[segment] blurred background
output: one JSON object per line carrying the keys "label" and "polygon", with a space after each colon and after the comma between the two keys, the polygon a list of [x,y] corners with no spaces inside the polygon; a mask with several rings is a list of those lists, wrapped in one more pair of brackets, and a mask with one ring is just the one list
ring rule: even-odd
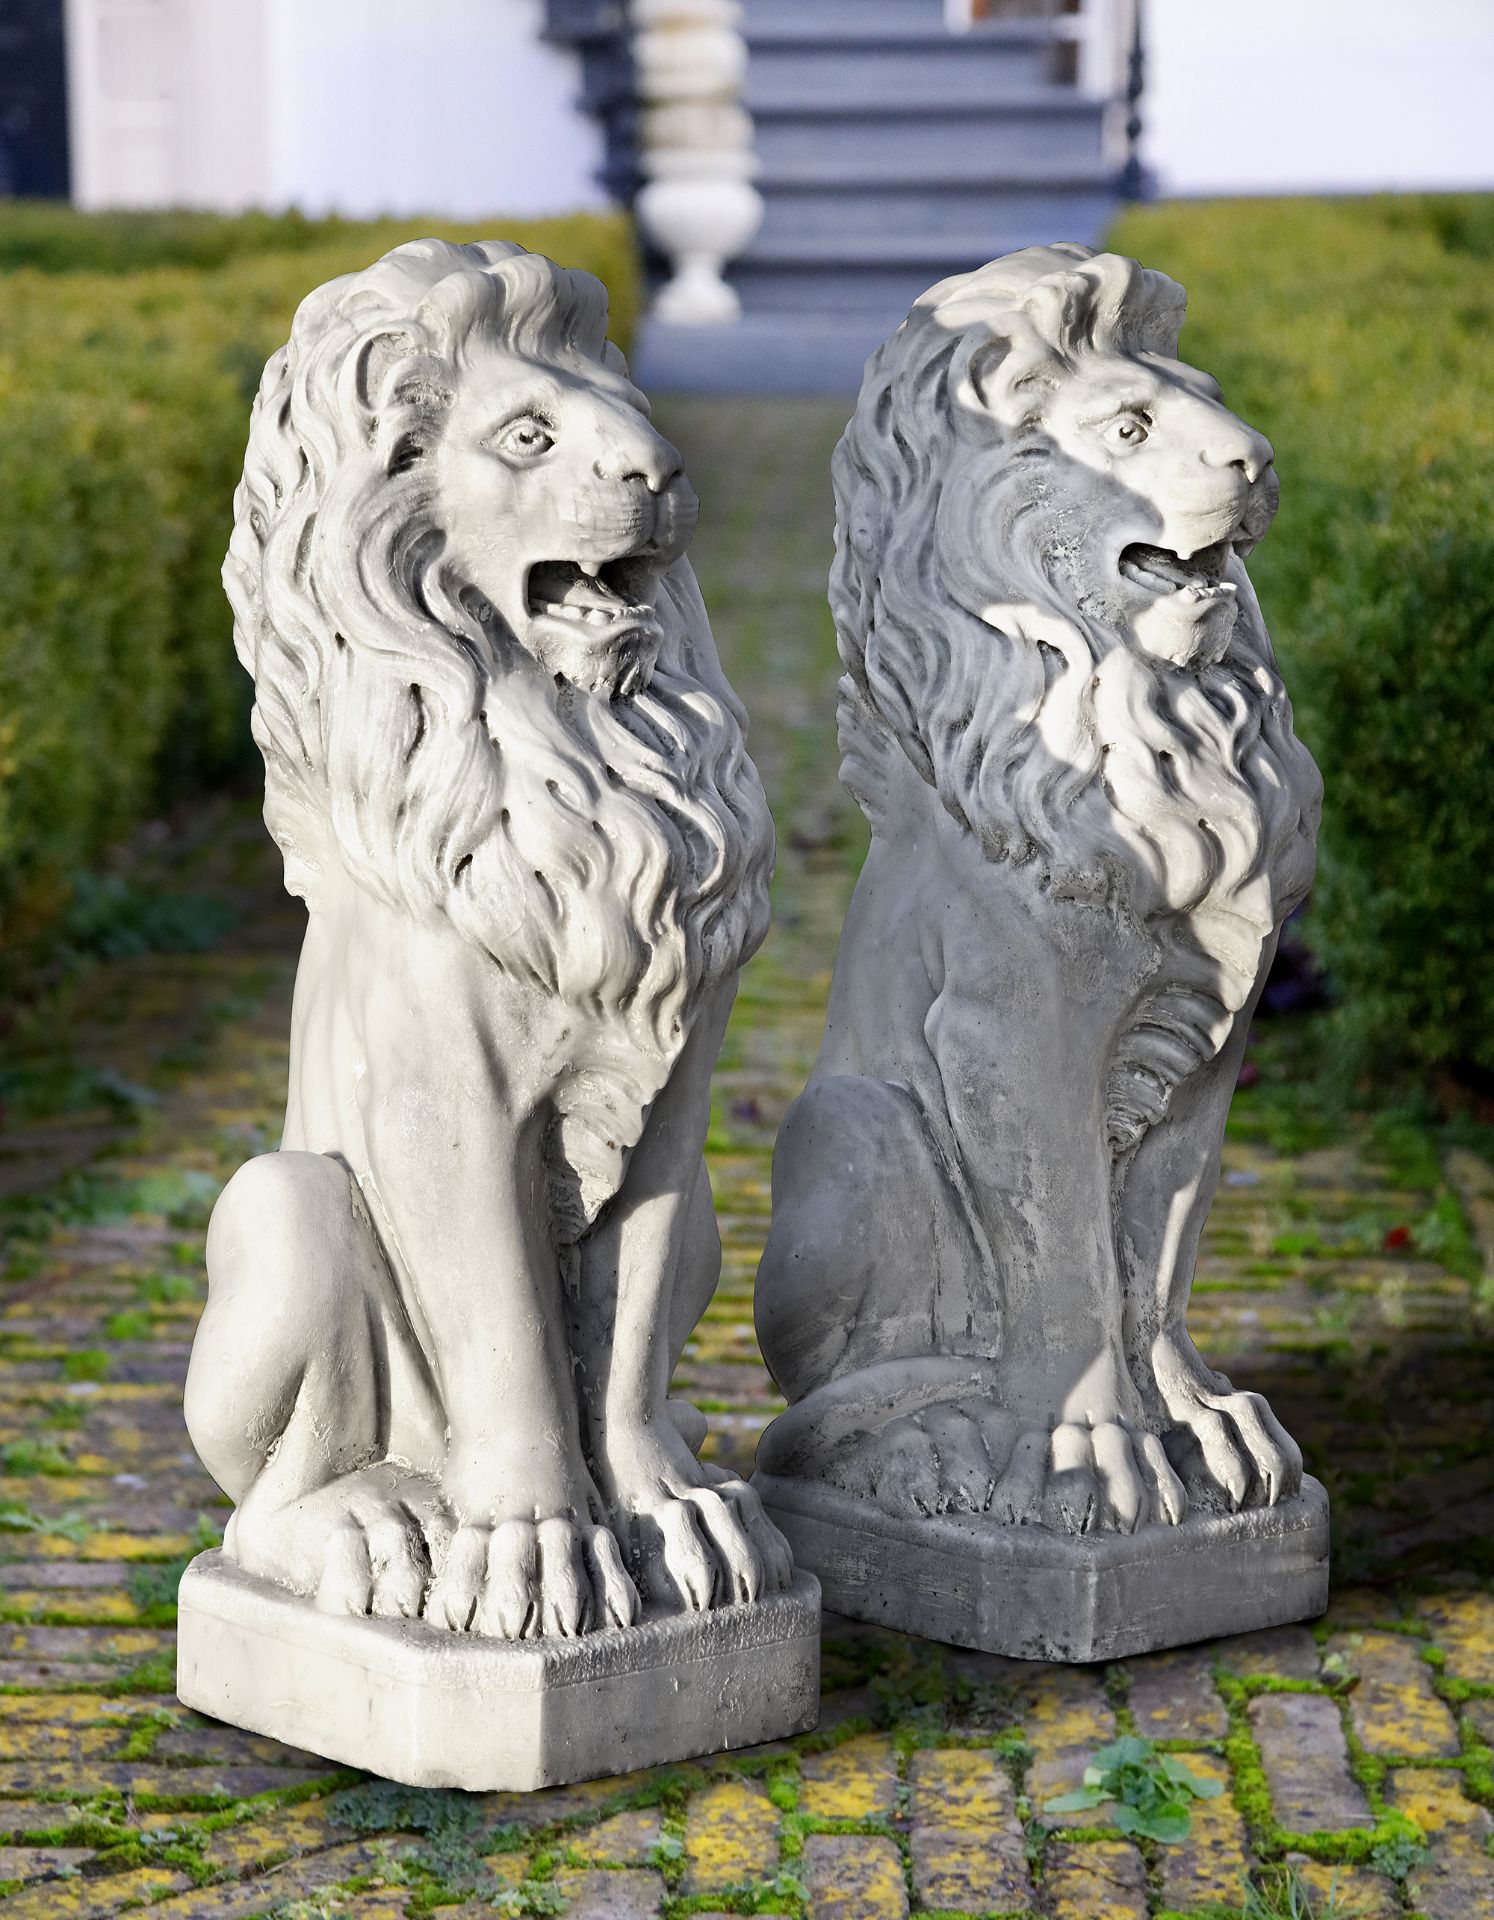
{"label": "blurred background", "polygon": [[[703,498],[693,558],[780,831],[773,933],[746,972],[715,1086],[709,1156],[725,1246],[724,1280],[676,1383],[710,1412],[714,1455],[743,1466],[778,1400],[754,1343],[750,1303],[776,1126],[814,1061],[839,925],[865,849],[865,824],[836,779],[829,461],[868,353],[932,281],[1033,241],[1105,242],[1175,276],[1191,298],[1182,350],[1276,446],[1283,506],[1250,565],[1326,795],[1317,889],[1283,944],[1242,1072],[1190,1322],[1208,1358],[1268,1395],[1334,1499],[1336,1609],[1320,1630],[1093,1674],[1008,1674],[892,1636],[826,1640],[826,1722],[901,1745],[997,1743],[1017,1793],[1029,1759],[1063,1785],[1117,1725],[1195,1748],[1235,1781],[1196,1852],[1079,1836],[1108,1892],[1061,1894],[1068,1855],[1027,1804],[1021,1886],[999,1876],[1000,1819],[960,1833],[962,1887],[922,1879],[891,1797],[839,1838],[803,1822],[816,1804],[793,1756],[745,1761],[742,1780],[634,1779],[630,1842],[543,1823],[594,1818],[610,1789],[495,1814],[505,1825],[506,1913],[740,1911],[843,1916],[925,1909],[1067,1913],[1292,1916],[1494,1913],[1494,355],[1494,7],[1489,0],[1026,0],[0,0],[0,1620],[0,1687],[15,1718],[0,1776],[0,1903],[20,1916],[101,1915],[162,1898],[171,1913],[282,1912],[389,1916],[493,1887],[493,1862],[429,1850],[384,1897],[378,1850],[339,1841],[307,1758],[179,1713],[171,1697],[175,1581],[226,1515],[181,1429],[181,1378],[203,1291],[203,1230],[222,1181],[279,1137],[301,909],[282,894],[220,575],[254,388],[305,292],[414,235],[515,238],[607,283],[613,327]],[[1256,1712],[1300,1694],[1332,1724],[1302,1763],[1327,1798],[1282,1799]],[[834,1880],[862,1840],[890,1866],[887,1905]],[[584,1840],[614,1899],[646,1880],[632,1907],[573,1900]],[[710,1838],[719,1794],[735,1839]]]}

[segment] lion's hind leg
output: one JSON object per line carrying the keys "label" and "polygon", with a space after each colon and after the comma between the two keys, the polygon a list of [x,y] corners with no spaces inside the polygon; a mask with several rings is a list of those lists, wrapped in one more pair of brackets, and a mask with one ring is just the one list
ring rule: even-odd
{"label": "lion's hind leg", "polygon": [[[420,1611],[433,1551],[443,1546],[447,1524],[432,1472],[440,1457],[435,1405],[414,1340],[397,1309],[387,1264],[355,1184],[341,1162],[321,1154],[279,1151],[250,1161],[230,1180],[215,1209],[208,1236],[209,1298],[194,1343],[184,1402],[189,1433],[205,1465],[236,1504],[224,1547],[247,1568],[307,1594],[332,1610],[414,1616]],[[397,1436],[403,1459],[390,1461],[391,1436]]]}
{"label": "lion's hind leg", "polygon": [[1012,1456],[1017,1424],[990,1400],[989,1357],[999,1346],[998,1309],[986,1255],[917,1100],[906,1089],[866,1077],[838,1076],[815,1081],[787,1113],[775,1151],[772,1226],[756,1284],[758,1337],[771,1372],[795,1404],[766,1435],[758,1463],[771,1472],[818,1477],[896,1510],[981,1511]]}

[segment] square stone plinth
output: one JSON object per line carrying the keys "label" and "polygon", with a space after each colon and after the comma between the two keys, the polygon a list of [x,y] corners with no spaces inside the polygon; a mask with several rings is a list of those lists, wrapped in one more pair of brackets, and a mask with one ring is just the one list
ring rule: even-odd
{"label": "square stone plinth", "polygon": [[1059,1535],[1039,1526],[1004,1526],[971,1514],[900,1517],[824,1484],[758,1473],[752,1481],[792,1549],[796,1563],[819,1577],[826,1611],[1008,1657],[1073,1661],[1108,1660],[1311,1618],[1325,1611],[1328,1594],[1328,1499],[1320,1482],[1305,1476],[1298,1496],[1277,1506],[1225,1515],[1190,1514],[1179,1526],[1149,1525],[1132,1534]]}
{"label": "square stone plinth", "polygon": [[573,1639],[515,1643],[440,1631],[423,1623],[327,1614],[213,1551],[197,1556],[183,1575],[178,1598],[178,1695],[184,1704],[218,1719],[412,1786],[532,1790],[756,1744],[812,1729],[818,1714],[820,1605],[817,1583],[801,1571],[789,1592],[705,1613],[647,1614],[641,1624]]}

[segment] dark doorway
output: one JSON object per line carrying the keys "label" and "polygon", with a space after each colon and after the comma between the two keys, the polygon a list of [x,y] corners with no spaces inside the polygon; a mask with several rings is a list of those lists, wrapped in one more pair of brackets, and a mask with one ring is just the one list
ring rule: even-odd
{"label": "dark doorway", "polygon": [[0,195],[66,198],[69,191],[69,172],[63,0],[0,0]]}

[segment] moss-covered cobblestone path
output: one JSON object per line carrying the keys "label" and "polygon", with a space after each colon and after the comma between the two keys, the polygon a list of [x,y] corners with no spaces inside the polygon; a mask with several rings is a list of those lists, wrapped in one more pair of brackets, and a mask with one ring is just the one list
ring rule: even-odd
{"label": "moss-covered cobblestone path", "polygon": [[[1263,1031],[1233,1123],[1225,1177],[1206,1237],[1191,1325],[1206,1355],[1270,1396],[1335,1500],[1335,1594],[1325,1621],[1096,1669],[1029,1666],[827,1621],[820,1732],[747,1754],[530,1796],[419,1794],[385,1787],[179,1709],[172,1698],[174,1589],[183,1560],[221,1529],[224,1504],[191,1452],[179,1412],[212,1196],[241,1159],[275,1143],[297,925],[252,818],[213,810],[206,842],[176,865],[237,907],[237,930],[205,952],[120,958],[79,973],[10,1033],[0,1171],[8,1244],[0,1313],[0,1910],[18,1920],[100,1916],[147,1904],[164,1916],[534,1914],[611,1917],[778,1912],[829,1920],[1040,1913],[1069,1920],[1241,1910],[1255,1875],[1254,1914],[1494,1916],[1494,1451],[1490,1444],[1494,1184],[1473,1135],[1458,1143],[1411,1122],[1328,1123],[1296,1075],[1312,1022]],[[753,745],[781,830],[776,931],[745,979],[718,1080],[711,1157],[726,1254],[722,1287],[682,1365],[679,1387],[710,1412],[714,1453],[744,1465],[777,1401],[753,1342],[750,1285],[766,1222],[772,1136],[814,1057],[834,943],[863,837],[835,779],[833,639],[822,597],[828,538],[827,459],[841,416],[819,405],[701,404],[664,410],[706,503],[698,566],[729,670],[753,711]],[[1140,1735],[1225,1791],[1194,1803],[1188,1838],[1167,1844],[1105,1825],[1113,1811],[1044,1813],[1118,1732]]]}

